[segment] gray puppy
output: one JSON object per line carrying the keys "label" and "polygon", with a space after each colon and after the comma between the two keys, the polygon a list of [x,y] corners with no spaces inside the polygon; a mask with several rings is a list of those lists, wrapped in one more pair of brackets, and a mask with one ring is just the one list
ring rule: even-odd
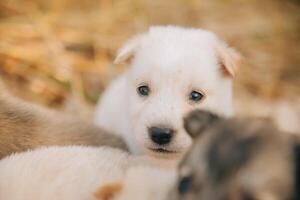
{"label": "gray puppy", "polygon": [[105,131],[90,123],[69,115],[53,111],[44,107],[29,103],[14,97],[7,92],[0,81],[0,159],[7,155],[14,153],[45,146],[83,145],[92,146],[111,146],[127,150],[127,147],[121,138],[115,135],[106,133]]}
{"label": "gray puppy", "polygon": [[282,200],[300,200],[300,179],[299,175],[300,169],[300,142],[293,136],[278,131],[271,122],[265,119],[224,119],[210,113],[202,111],[194,111],[185,120],[185,127],[187,131],[194,139],[194,144],[185,158],[180,165],[179,170],[179,178],[176,186],[171,192],[170,199],[193,200]]}

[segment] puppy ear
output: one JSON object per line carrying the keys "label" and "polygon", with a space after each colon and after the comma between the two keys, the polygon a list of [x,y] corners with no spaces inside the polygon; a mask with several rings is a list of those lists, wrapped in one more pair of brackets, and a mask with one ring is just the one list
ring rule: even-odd
{"label": "puppy ear", "polygon": [[185,129],[192,138],[198,137],[206,129],[212,125],[212,124],[220,119],[218,116],[210,112],[201,110],[197,110],[192,112],[184,119],[184,127]]}
{"label": "puppy ear", "polygon": [[217,53],[218,59],[221,66],[221,69],[225,76],[234,77],[238,71],[241,60],[241,56],[240,55],[235,49],[228,47],[228,45],[222,41],[218,41],[216,44],[215,49]]}
{"label": "puppy ear", "polygon": [[95,194],[95,197],[100,200],[111,200],[116,194],[120,192],[122,188],[122,183],[120,182],[116,182],[118,183],[113,183],[105,185],[98,189]]}
{"label": "puppy ear", "polygon": [[130,61],[133,57],[136,50],[140,44],[143,37],[142,33],[141,35],[134,36],[134,37],[130,39],[124,44],[122,48],[119,49],[116,57],[114,61],[115,64],[119,64],[123,63],[127,61]]}

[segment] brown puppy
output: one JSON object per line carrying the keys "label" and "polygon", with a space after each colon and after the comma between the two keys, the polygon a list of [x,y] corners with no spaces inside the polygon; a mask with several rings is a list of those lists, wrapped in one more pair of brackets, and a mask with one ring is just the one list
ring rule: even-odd
{"label": "brown puppy", "polygon": [[300,179],[299,175],[300,169],[300,143],[293,136],[278,131],[271,122],[265,119],[223,119],[207,112],[197,111],[190,114],[185,121],[185,128],[190,135],[195,138],[194,144],[187,156],[180,165],[178,182],[175,188],[171,193],[171,199],[192,200],[196,200],[200,199],[207,200],[300,200]]}
{"label": "brown puppy", "polygon": [[28,150],[43,146],[49,146],[78,145],[101,146],[105,145],[128,150],[127,147],[121,138],[112,134],[109,134],[91,123],[83,121],[75,117],[50,110],[41,106],[25,102],[8,94],[2,84],[0,82],[0,159],[9,154]]}

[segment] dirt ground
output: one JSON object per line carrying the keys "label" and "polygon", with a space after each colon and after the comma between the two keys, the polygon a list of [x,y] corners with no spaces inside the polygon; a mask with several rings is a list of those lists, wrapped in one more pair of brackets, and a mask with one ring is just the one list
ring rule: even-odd
{"label": "dirt ground", "polygon": [[92,0],[86,1],[72,0],[0,0],[0,74],[15,94],[23,98],[41,103],[56,108],[91,116],[93,108],[99,96],[110,80],[126,69],[126,66],[115,66],[112,62],[117,50],[128,37],[147,30],[149,26],[171,24],[204,28],[215,32],[243,55],[243,63],[235,83],[235,102],[237,112],[241,114],[260,115],[272,115],[288,128],[300,126],[300,111],[300,2],[296,0],[161,0]]}

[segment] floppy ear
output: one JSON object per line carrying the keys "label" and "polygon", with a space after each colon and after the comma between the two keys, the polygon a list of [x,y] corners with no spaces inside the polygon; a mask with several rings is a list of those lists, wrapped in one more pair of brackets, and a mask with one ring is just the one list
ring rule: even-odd
{"label": "floppy ear", "polygon": [[222,41],[218,41],[215,48],[219,62],[221,66],[221,70],[222,70],[224,74],[230,77],[234,77],[238,71],[241,60],[241,56],[240,55],[235,49],[228,47],[228,45]]}
{"label": "floppy ear", "polygon": [[120,192],[122,188],[122,183],[120,182],[116,182],[118,183],[113,183],[105,185],[98,189],[95,194],[95,197],[100,200],[111,200],[116,194]]}
{"label": "floppy ear", "polygon": [[123,63],[132,59],[136,50],[140,44],[143,37],[142,33],[141,35],[137,35],[128,40],[123,46],[123,47],[119,49],[116,57],[114,61],[115,64],[119,64]]}
{"label": "floppy ear", "polygon": [[194,138],[200,135],[204,132],[203,131],[212,125],[212,124],[220,119],[218,116],[210,112],[201,110],[196,110],[188,114],[184,119],[184,127],[185,129],[192,138]]}

